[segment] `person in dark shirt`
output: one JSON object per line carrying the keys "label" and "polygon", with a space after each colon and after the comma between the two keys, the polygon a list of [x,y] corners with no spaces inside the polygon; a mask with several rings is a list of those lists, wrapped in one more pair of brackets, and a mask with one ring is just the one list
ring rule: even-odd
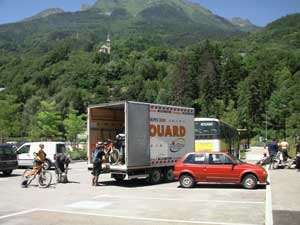
{"label": "person in dark shirt", "polygon": [[[67,182],[67,174],[68,166],[71,160],[70,161],[70,157],[63,153],[58,153],[56,157],[55,165],[57,177],[57,183],[62,182]],[[63,173],[65,173],[64,177],[63,178]]]}
{"label": "person in dark shirt", "polygon": [[102,142],[98,142],[94,151],[93,152],[93,169],[92,173],[93,175],[92,182],[92,186],[98,186],[98,182],[99,176],[101,172],[102,168],[102,158],[105,154],[104,149],[104,143]]}
{"label": "person in dark shirt", "polygon": [[272,143],[271,141],[268,145],[268,152],[271,159],[270,167],[269,167],[270,169],[274,168],[274,159],[277,153],[279,148],[278,145],[278,144],[274,138],[272,141]]}

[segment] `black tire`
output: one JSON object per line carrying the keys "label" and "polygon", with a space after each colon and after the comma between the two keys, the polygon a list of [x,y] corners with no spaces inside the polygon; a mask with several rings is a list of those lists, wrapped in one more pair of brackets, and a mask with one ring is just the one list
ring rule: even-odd
{"label": "black tire", "polygon": [[45,170],[49,170],[51,167],[51,161],[47,159],[44,161],[44,168]]}
{"label": "black tire", "polygon": [[195,181],[193,177],[191,175],[187,174],[184,174],[180,176],[180,180],[179,180],[181,187],[186,188],[191,188],[195,186]]}
{"label": "black tire", "polygon": [[6,176],[8,176],[12,174],[13,170],[6,170],[2,172],[4,173],[3,174]]}
{"label": "black tire", "polygon": [[51,185],[52,178],[52,174],[48,171],[44,170],[39,174],[38,179],[39,187],[44,188],[49,187],[50,183]]}
{"label": "black tire", "polygon": [[247,189],[255,189],[257,186],[257,182],[258,182],[256,177],[254,175],[250,174],[247,175],[243,178],[242,183],[243,187]]}
{"label": "black tire", "polygon": [[27,173],[32,171],[32,169],[27,169],[23,172],[22,177],[22,182],[25,180],[27,180],[27,185],[29,185],[33,179],[33,176],[25,177],[25,173],[26,175]]}
{"label": "black tire", "polygon": [[120,182],[124,180],[125,179],[125,175],[121,174],[113,174],[113,176],[112,176],[116,181]]}
{"label": "black tire", "polygon": [[160,183],[162,175],[161,177],[161,171],[158,169],[153,169],[150,174],[149,182],[152,184],[156,184]]}
{"label": "black tire", "polygon": [[167,168],[164,172],[164,179],[166,182],[170,182],[174,181],[174,172],[173,168]]}

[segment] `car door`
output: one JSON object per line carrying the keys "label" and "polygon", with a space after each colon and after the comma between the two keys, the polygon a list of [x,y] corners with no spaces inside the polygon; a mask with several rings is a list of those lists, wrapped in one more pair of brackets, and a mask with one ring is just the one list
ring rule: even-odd
{"label": "car door", "polygon": [[30,153],[30,144],[26,144],[22,146],[17,150],[18,158],[18,165],[21,166],[31,166],[32,164],[33,159]]}
{"label": "car door", "polygon": [[205,171],[206,167],[205,160],[205,153],[199,153],[195,154],[190,154],[183,162],[184,166],[187,170],[191,171],[195,178],[197,182],[205,182],[206,180]]}
{"label": "car door", "polygon": [[229,183],[236,183],[236,181],[234,169],[233,161],[228,157],[224,154],[216,153],[209,153],[208,156],[208,164],[206,170],[206,178],[208,182]]}

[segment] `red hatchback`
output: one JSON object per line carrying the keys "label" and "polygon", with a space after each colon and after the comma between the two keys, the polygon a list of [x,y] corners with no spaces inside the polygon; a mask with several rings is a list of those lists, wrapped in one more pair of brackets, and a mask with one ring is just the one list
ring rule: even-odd
{"label": "red hatchback", "polygon": [[263,167],[251,164],[246,163],[238,159],[227,153],[221,152],[201,152],[197,153],[193,152],[187,154],[177,161],[174,172],[175,179],[179,180],[181,186],[185,188],[189,188],[193,187],[196,183],[200,182],[217,183],[230,183],[241,184],[245,187],[243,188],[252,189],[256,188],[258,184],[267,184],[267,172]]}

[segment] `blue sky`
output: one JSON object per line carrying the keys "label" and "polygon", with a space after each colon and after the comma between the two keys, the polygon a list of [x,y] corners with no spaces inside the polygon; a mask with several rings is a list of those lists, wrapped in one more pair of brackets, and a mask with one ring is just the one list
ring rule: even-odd
{"label": "blue sky", "polygon": [[[300,0],[191,0],[209,9],[215,14],[228,18],[237,17],[246,18],[256,25],[263,26],[281,17],[291,13],[300,12]],[[78,11],[83,3],[93,4],[94,0],[0,0],[0,24],[15,22],[34,15],[43,10],[49,8],[62,8],[66,11]]]}

